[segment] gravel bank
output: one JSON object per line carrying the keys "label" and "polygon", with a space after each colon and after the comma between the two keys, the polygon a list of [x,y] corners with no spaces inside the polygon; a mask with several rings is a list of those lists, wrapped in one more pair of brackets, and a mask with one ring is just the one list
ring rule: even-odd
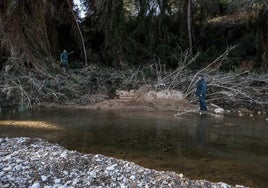
{"label": "gravel bank", "polygon": [[27,187],[36,188],[43,187],[47,188],[54,187],[118,187],[123,188],[146,187],[150,188],[157,187],[211,187],[215,188],[244,187],[239,185],[231,186],[221,182],[217,183],[213,183],[206,180],[191,180],[185,177],[181,174],[177,174],[174,172],[162,171],[158,171],[142,167],[134,163],[100,155],[85,154],[68,150],[56,144],[51,144],[40,139],[20,138],[0,138],[0,187]]}

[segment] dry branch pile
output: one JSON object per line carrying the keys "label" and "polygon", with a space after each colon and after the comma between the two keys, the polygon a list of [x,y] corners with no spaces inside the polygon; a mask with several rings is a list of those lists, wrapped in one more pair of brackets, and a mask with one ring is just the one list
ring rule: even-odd
{"label": "dry branch pile", "polygon": [[[207,101],[217,104],[222,107],[226,109],[233,109],[242,108],[242,107],[254,110],[263,110],[268,109],[268,74],[262,75],[258,75],[250,74],[247,72],[241,72],[239,73],[229,73],[225,74],[221,73],[221,74],[208,75],[206,79],[207,79],[208,83],[208,90]],[[197,100],[193,96],[193,91],[191,96],[192,100]]]}
{"label": "dry branch pile", "polygon": [[[183,91],[187,99],[194,103],[198,102],[195,96],[195,74],[188,72],[186,69],[166,70],[153,64],[142,68],[131,68],[120,70],[106,67],[94,66],[93,65],[83,69],[74,69],[61,74],[53,73],[45,75],[39,74],[39,72],[29,71],[27,75],[7,75],[2,73],[0,76],[0,102],[1,106],[19,106],[22,110],[40,102],[46,102],[60,104],[68,104],[81,105],[94,104],[103,100],[116,97],[116,90],[124,90],[137,89],[145,85],[151,85],[154,90],[169,89],[177,89]],[[222,74],[223,73],[216,72],[205,75],[208,82],[208,93],[207,98],[208,102],[212,102],[226,109],[248,108],[252,110],[259,110],[268,111],[268,75],[255,75],[247,72]]]}

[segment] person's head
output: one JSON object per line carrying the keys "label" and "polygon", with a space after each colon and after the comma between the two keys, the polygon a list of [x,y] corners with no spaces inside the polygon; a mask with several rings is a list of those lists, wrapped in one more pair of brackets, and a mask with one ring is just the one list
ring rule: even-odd
{"label": "person's head", "polygon": [[202,80],[203,79],[203,75],[201,74],[198,75],[198,80]]}
{"label": "person's head", "polygon": [[65,53],[68,51],[64,50],[62,51]]}

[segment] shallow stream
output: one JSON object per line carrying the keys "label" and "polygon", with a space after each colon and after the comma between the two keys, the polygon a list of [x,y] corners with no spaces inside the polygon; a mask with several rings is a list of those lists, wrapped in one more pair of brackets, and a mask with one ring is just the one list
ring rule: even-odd
{"label": "shallow stream", "polygon": [[145,167],[161,170],[168,170],[183,174],[192,179],[206,179],[210,181],[217,182],[221,181],[233,185],[237,184],[254,187],[268,187],[268,123],[264,118],[260,117],[251,118],[247,117],[213,117],[208,115],[186,114],[178,117],[174,117],[174,112],[108,112],[87,110],[69,109],[40,109],[35,111],[18,113],[10,111],[2,111],[0,114],[0,137],[38,137],[46,140],[50,142],[57,143],[71,150],[76,150],[86,153],[98,153],[113,157],[135,162]]}

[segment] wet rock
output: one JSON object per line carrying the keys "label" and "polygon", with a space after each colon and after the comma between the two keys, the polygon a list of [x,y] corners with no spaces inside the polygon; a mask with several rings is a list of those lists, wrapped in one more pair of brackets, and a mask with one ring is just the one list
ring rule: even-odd
{"label": "wet rock", "polygon": [[223,114],[224,113],[224,109],[222,108],[215,108],[214,111],[214,113],[219,114]]}

